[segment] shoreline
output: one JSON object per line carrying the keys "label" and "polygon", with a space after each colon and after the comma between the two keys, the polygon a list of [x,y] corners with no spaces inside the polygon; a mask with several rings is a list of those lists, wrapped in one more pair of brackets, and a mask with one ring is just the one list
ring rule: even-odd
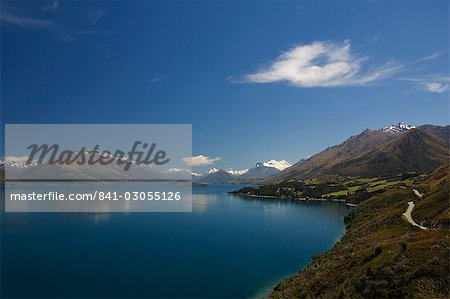
{"label": "shoreline", "polygon": [[[357,207],[357,204],[349,203],[342,199],[337,199],[315,198],[285,198],[273,196],[268,196],[249,194],[240,193],[232,192],[228,192],[229,194],[236,195],[249,198],[262,199],[272,199],[281,200],[286,199],[290,201],[311,202],[325,202],[342,203],[348,206],[353,207]],[[284,276],[277,280],[271,284],[263,287],[253,295],[249,297],[252,299],[270,298],[275,289],[275,287],[285,280],[291,277],[295,276],[296,273],[292,273],[292,274]],[[322,254],[331,250],[337,243],[341,239],[346,235],[347,231],[346,226],[343,233],[331,246],[331,247],[324,251]],[[297,273],[307,268],[313,261],[312,257],[311,260],[305,265],[299,269]]]}
{"label": "shoreline", "polygon": [[269,199],[285,200],[290,201],[296,201],[307,202],[309,201],[314,202],[318,201],[323,202],[329,202],[342,203],[348,206],[355,207],[358,205],[351,203],[345,201],[347,200],[343,199],[322,198],[288,198],[272,196],[263,195],[247,194],[243,193],[229,192],[229,194],[235,195],[252,198]]}
{"label": "shoreline", "polygon": [[[288,278],[293,277],[296,273],[291,273],[293,274],[284,276],[272,284],[263,287],[253,295],[249,298],[255,299],[264,298],[270,298],[272,293],[274,292],[275,287]],[[290,198],[286,200],[292,201],[311,202],[325,202],[342,203],[348,206],[353,207],[357,207],[357,204],[349,203],[342,199],[337,199],[315,198]],[[236,195],[249,198],[262,199],[273,199],[280,200],[287,199],[281,197],[257,195],[232,192],[228,192],[229,194]],[[340,239],[346,235],[347,230],[345,227],[344,233],[333,243],[331,247],[324,251],[324,253],[330,251],[336,244]],[[313,262],[313,257],[306,265],[305,265],[299,269],[297,273],[305,269]]]}

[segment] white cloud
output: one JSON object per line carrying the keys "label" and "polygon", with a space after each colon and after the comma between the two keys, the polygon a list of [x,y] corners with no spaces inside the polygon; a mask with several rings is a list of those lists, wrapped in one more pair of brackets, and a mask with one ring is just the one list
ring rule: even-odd
{"label": "white cloud", "polygon": [[[76,41],[78,37],[82,36],[99,35],[110,34],[102,30],[98,30],[80,29],[65,26],[59,23],[53,21],[28,17],[21,14],[13,13],[14,10],[3,8],[0,14],[0,19],[2,24],[10,26],[15,26],[20,27],[24,29],[31,30],[37,30],[49,32],[55,34],[62,39],[71,42]],[[42,9],[48,10],[53,9],[56,11],[60,5],[56,1],[51,5]]]}
{"label": "white cloud", "polygon": [[9,24],[19,26],[24,28],[33,29],[35,28],[40,29],[58,29],[58,25],[55,22],[51,21],[36,19],[25,17],[20,16],[8,13],[8,12],[3,11],[1,14],[1,21],[5,23],[5,24]]}
{"label": "white cloud", "polygon": [[420,58],[413,63],[416,63],[426,61],[433,60],[439,58],[442,54],[442,52],[435,52],[433,53],[428,55],[421,58]]}
{"label": "white cloud", "polygon": [[275,59],[269,66],[246,76],[237,81],[241,82],[262,83],[286,82],[298,87],[327,87],[350,86],[364,85],[372,82],[379,81],[394,76],[403,70],[406,65],[399,63],[389,62],[379,66],[368,66],[369,58],[356,55],[351,52],[351,44],[348,40],[341,44],[321,41],[317,41],[309,44],[297,46],[285,52]]}
{"label": "white cloud", "polygon": [[40,10],[45,11],[51,11],[56,12],[58,10],[59,6],[59,2],[55,1],[51,2],[53,3],[47,5],[41,8],[43,9]]}
{"label": "white cloud", "polygon": [[440,93],[445,92],[448,88],[449,85],[436,82],[432,82],[428,83],[425,83],[423,86],[427,91],[435,93]]}
{"label": "white cloud", "polygon": [[448,90],[450,86],[450,76],[441,74],[433,74],[417,78],[404,78],[403,80],[411,82],[415,84],[417,88],[424,91],[434,93],[442,93]]}
{"label": "white cloud", "polygon": [[185,163],[191,166],[199,166],[210,165],[220,160],[221,158],[219,157],[213,158],[201,155],[197,155],[199,156],[188,157],[184,157],[183,160]]}
{"label": "white cloud", "polygon": [[157,77],[155,77],[149,80],[149,83],[155,83],[165,80],[169,78],[169,76],[165,75],[161,75]]}

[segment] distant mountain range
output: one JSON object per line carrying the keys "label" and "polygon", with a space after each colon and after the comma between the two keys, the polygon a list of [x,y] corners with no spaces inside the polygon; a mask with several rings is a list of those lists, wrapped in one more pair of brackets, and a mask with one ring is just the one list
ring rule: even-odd
{"label": "distant mountain range", "polygon": [[204,183],[217,184],[224,184],[234,182],[239,183],[245,182],[249,182],[253,180],[262,179],[266,179],[275,175],[279,173],[283,170],[291,166],[291,164],[285,160],[278,161],[276,160],[269,160],[269,161],[258,163],[253,167],[249,169],[234,170],[232,169],[224,170],[226,169],[219,169],[213,168],[209,170],[207,174],[200,176],[195,177],[194,180]]}
{"label": "distant mountain range", "polygon": [[[16,160],[11,160],[15,158],[10,156],[10,160],[0,161],[0,179],[17,180],[52,180],[56,179],[61,180],[90,180],[113,179],[117,180],[126,179],[149,179],[184,180],[191,180],[191,171],[181,168],[172,168],[164,171],[151,165],[137,164],[132,160],[133,166],[126,172],[123,166],[114,163],[103,165],[98,163],[91,165],[84,164],[80,165],[75,163],[68,165],[64,164],[62,165],[58,163],[51,165],[45,162],[41,164],[34,163],[28,164],[24,161]],[[100,151],[94,153],[96,159],[100,156]]]}
{"label": "distant mountain range", "polygon": [[351,137],[342,143],[328,148],[306,160],[302,160],[273,177],[274,181],[297,179],[305,179],[315,177],[338,175],[343,176],[356,176],[369,177],[381,175],[388,175],[411,172],[431,171],[449,160],[450,125],[444,126],[425,125],[417,127],[401,123],[378,129],[368,129],[357,135]]}
{"label": "distant mountain range", "polygon": [[49,165],[45,163],[39,165],[35,163],[27,164],[23,161],[8,160],[6,161],[0,161],[0,179],[4,179],[5,170],[8,176],[7,179],[47,179],[80,180],[111,179],[185,179],[203,183],[220,184],[258,179],[266,179],[276,174],[290,166],[291,164],[284,160],[279,161],[275,160],[271,160],[261,163],[257,163],[253,168],[237,170],[229,169],[228,170],[212,168],[204,175],[192,172],[190,170],[182,168],[172,168],[165,171],[161,171],[155,167],[144,165],[133,165],[128,171],[124,171],[122,167],[114,163],[106,165],[95,164],[87,166],[74,164],[70,165]]}
{"label": "distant mountain range", "polygon": [[194,180],[201,183],[214,184],[225,184],[229,183],[235,179],[237,178],[231,174],[227,171],[223,169],[219,169],[219,170],[209,173],[206,174],[206,175],[195,178]]}
{"label": "distant mountain range", "polygon": [[361,133],[348,139],[342,143],[328,148],[305,160],[301,160],[293,165],[286,161],[271,160],[256,164],[254,167],[241,169],[220,169],[212,168],[205,174],[198,174],[183,168],[174,168],[162,172],[152,167],[144,165],[135,165],[126,173],[116,164],[104,166],[96,165],[88,167],[82,167],[78,165],[62,165],[58,167],[46,165],[27,164],[17,161],[0,161],[0,180],[3,176],[6,169],[10,178],[34,179],[38,178],[55,177],[63,179],[95,179],[104,178],[131,179],[135,178],[158,179],[191,179],[196,182],[217,184],[234,183],[260,183],[266,181],[274,181],[306,179],[316,177],[339,176],[349,176],[370,177],[384,175],[392,175],[410,172],[425,172],[430,171],[442,164],[449,161],[450,126],[423,125],[418,127],[400,123],[396,125],[390,125],[380,129],[367,129]]}

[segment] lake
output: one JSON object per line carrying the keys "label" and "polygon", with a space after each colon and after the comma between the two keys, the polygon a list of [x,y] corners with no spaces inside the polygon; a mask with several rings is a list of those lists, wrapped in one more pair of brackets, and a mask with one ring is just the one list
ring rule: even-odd
{"label": "lake", "polygon": [[221,186],[193,187],[193,213],[109,213],[99,214],[77,213],[2,213],[2,265],[1,286],[2,298],[11,297],[131,298],[168,297],[257,297],[268,292],[274,285],[285,277],[295,273],[311,261],[311,257],[329,249],[344,233],[343,217],[352,209],[341,203],[309,202],[284,202],[279,200],[249,199],[225,193],[241,186]]}

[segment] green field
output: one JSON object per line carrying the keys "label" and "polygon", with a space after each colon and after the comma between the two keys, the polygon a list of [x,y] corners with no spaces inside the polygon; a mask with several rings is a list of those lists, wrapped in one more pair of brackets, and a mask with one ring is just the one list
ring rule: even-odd
{"label": "green field", "polygon": [[329,193],[322,196],[324,197],[335,197],[346,196],[350,193],[354,193],[356,191],[361,187],[359,186],[355,186],[353,187],[349,187],[348,189],[342,190],[335,192]]}
{"label": "green field", "polygon": [[402,182],[399,180],[390,180],[375,178],[356,178],[354,179],[350,179],[343,182],[345,189],[325,194],[321,197],[328,198],[337,198],[347,196],[353,194],[357,191],[373,192],[386,189],[393,186],[399,185]]}

